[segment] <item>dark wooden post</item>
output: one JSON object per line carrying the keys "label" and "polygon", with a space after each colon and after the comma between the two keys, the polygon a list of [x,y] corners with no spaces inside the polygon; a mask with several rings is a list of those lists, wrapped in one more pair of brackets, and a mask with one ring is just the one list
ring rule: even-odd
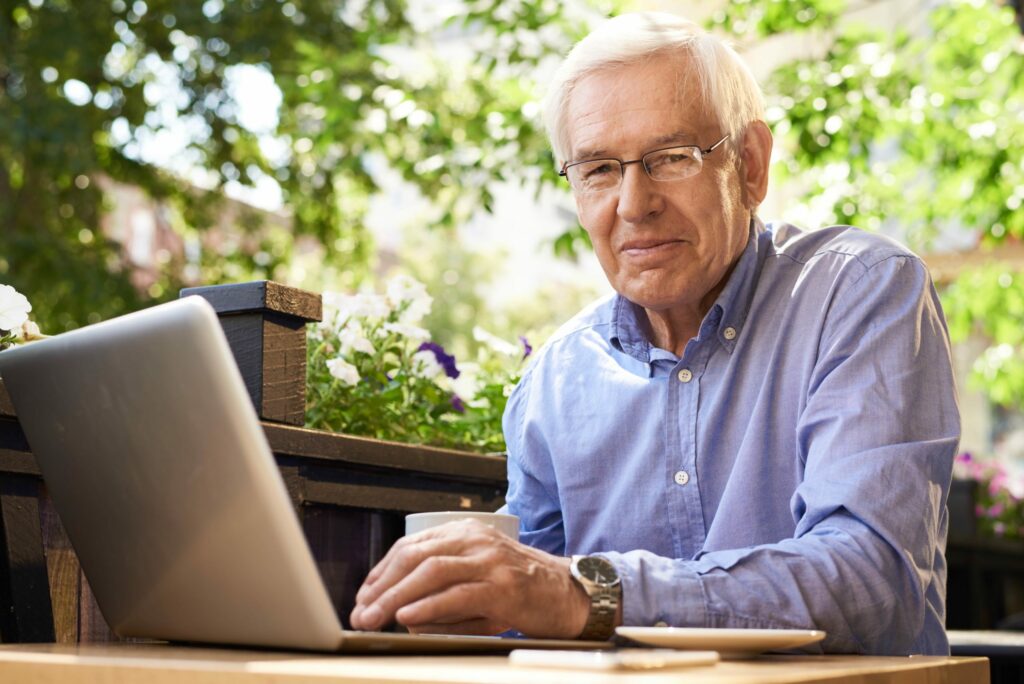
{"label": "dark wooden post", "polygon": [[306,323],[322,320],[322,305],[320,295],[270,281],[256,281],[245,283],[182,289],[180,296],[198,295],[210,302],[216,310],[257,412],[265,420],[297,425],[304,424],[306,373]]}
{"label": "dark wooden post", "polygon": [[0,467],[5,472],[0,479],[0,642],[49,642],[55,639],[53,614],[41,526],[39,505],[41,484],[38,470],[19,425],[13,420],[14,408],[5,389],[0,384]]}

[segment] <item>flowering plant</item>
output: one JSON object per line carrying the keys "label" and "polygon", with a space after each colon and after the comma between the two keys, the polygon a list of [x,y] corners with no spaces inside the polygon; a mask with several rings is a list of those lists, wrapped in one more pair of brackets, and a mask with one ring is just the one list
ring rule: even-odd
{"label": "flowering plant", "polygon": [[308,378],[306,424],[310,427],[397,441],[467,449],[480,452],[504,451],[501,427],[501,418],[508,396],[531,349],[524,339],[522,348],[477,328],[474,335],[480,346],[475,360],[459,363],[420,326],[433,301],[420,282],[402,275],[388,282],[385,294],[366,293],[351,295],[325,291],[323,321],[310,328],[307,363]]}
{"label": "flowering plant", "polygon": [[10,285],[0,284],[0,350],[5,349],[13,344],[37,339],[42,337],[38,327],[35,323],[29,320],[28,315],[32,308],[27,298]]}
{"label": "flowering plant", "polygon": [[1015,538],[1024,538],[1024,473],[1008,467],[1001,461],[996,459],[981,459],[966,451],[957,456],[954,463],[954,478],[978,481],[975,505],[975,514],[981,531],[996,537]]}

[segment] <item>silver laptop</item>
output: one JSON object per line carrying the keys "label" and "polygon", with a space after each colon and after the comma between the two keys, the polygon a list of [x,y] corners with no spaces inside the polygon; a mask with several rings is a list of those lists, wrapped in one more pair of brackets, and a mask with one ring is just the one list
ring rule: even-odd
{"label": "silver laptop", "polygon": [[209,303],[198,297],[189,297],[0,353],[0,372],[58,512],[108,625],[119,635],[178,641],[318,650],[431,652],[504,651],[516,648],[603,648],[606,643],[485,637],[433,636],[342,630],[218,320]]}

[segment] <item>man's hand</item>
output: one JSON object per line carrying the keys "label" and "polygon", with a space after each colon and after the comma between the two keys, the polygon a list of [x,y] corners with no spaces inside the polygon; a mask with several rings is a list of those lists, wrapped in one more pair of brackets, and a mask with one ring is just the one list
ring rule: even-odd
{"label": "man's hand", "polygon": [[570,577],[569,559],[554,556],[513,541],[492,528],[474,520],[464,520],[443,525],[400,539],[367,577],[356,598],[356,605],[350,617],[352,626],[357,629],[377,630],[396,620],[414,632],[461,634],[495,634],[512,628],[532,637],[576,638],[583,630],[589,611],[589,600],[583,588]]}

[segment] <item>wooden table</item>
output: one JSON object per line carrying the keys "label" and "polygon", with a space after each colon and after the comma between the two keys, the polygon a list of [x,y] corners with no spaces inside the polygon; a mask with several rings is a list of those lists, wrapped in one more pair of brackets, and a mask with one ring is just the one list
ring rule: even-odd
{"label": "wooden table", "polygon": [[702,684],[787,684],[825,681],[834,684],[983,684],[989,681],[988,661],[984,658],[964,657],[768,656],[742,661],[724,661],[712,666],[633,673],[615,673],[512,667],[504,656],[346,656],[125,644],[68,646],[48,645],[0,645],[0,681],[22,684],[320,684],[366,682],[492,683],[496,684],[589,683],[600,684],[680,682]]}

